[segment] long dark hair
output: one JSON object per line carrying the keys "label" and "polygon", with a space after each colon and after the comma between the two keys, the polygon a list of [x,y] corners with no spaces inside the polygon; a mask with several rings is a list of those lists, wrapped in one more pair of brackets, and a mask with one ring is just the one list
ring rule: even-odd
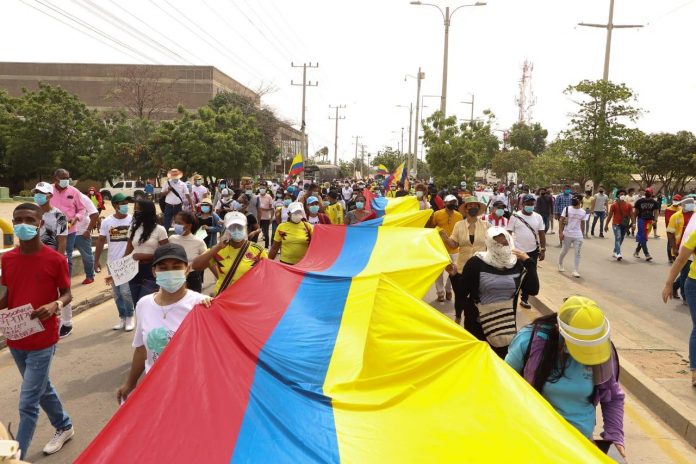
{"label": "long dark hair", "polygon": [[196,233],[199,227],[198,221],[195,215],[188,211],[182,211],[178,213],[177,212],[177,216],[187,224],[191,225],[191,233],[194,234]]}
{"label": "long dark hair", "polygon": [[[548,338],[544,346],[539,364],[534,375],[534,379],[532,386],[541,394],[546,382],[555,383],[559,381],[563,376],[569,360],[569,355],[565,350],[565,344],[558,330],[558,319],[556,313],[550,315],[539,317],[532,323],[533,327],[533,333],[543,332]],[[530,347],[533,340],[534,339],[530,339]]]}
{"label": "long dark hair", "polygon": [[130,239],[132,241],[137,229],[142,226],[142,233],[139,240],[140,245],[149,239],[152,232],[157,227],[157,217],[155,205],[152,201],[146,200],[138,200],[136,202],[139,214],[134,215],[134,220],[131,228]]}

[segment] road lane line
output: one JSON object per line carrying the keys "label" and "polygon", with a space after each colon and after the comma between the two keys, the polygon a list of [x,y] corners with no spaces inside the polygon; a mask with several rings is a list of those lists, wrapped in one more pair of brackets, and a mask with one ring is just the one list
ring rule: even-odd
{"label": "road lane line", "polygon": [[[661,449],[667,457],[668,457],[676,464],[690,464],[689,460],[684,458],[681,452],[676,449],[669,440],[662,438],[654,426],[643,418],[633,406],[628,401],[625,405],[625,412],[629,419],[645,432],[645,435]],[[627,449],[627,453],[630,461],[630,449]],[[669,433],[673,433],[672,431],[668,429]]]}

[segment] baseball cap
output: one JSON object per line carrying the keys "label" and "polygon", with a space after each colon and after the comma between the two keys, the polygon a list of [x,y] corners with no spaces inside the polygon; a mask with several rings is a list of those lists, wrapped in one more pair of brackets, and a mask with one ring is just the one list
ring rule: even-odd
{"label": "baseball cap", "polygon": [[32,193],[36,193],[53,194],[53,187],[50,183],[44,182],[39,182],[32,191]]}
{"label": "baseball cap", "polygon": [[522,200],[523,202],[532,201],[536,201],[536,198],[531,194],[525,194]]}
{"label": "baseball cap", "polygon": [[158,263],[166,259],[175,259],[183,262],[188,264],[188,261],[185,249],[181,245],[172,243],[168,243],[160,246],[154,251],[154,258],[152,262],[152,266],[154,266]]}
{"label": "baseball cap", "polygon": [[444,198],[444,202],[447,203],[453,201],[457,201],[457,197],[453,195],[449,194]]}
{"label": "baseball cap", "polygon": [[201,200],[200,204],[203,205],[203,204],[212,206],[212,202],[208,199],[207,198],[205,199]]}
{"label": "baseball cap", "polygon": [[303,207],[301,203],[297,202],[292,202],[288,207],[288,211],[290,214],[298,212],[302,212],[304,208]]}
{"label": "baseball cap", "polygon": [[224,224],[225,228],[229,228],[232,224],[240,225],[246,228],[247,224],[247,220],[246,216],[242,213],[237,211],[233,211],[226,214],[224,220]]}
{"label": "baseball cap", "polygon": [[654,193],[653,189],[650,187],[646,188],[645,191],[647,193],[652,193],[650,194]]}
{"label": "baseball cap", "polygon": [[315,196],[310,196],[306,201],[307,204],[310,205],[308,204],[319,202],[318,198]]}
{"label": "baseball cap", "polygon": [[681,195],[677,194],[675,194],[672,198],[673,201],[681,201],[682,199]]}
{"label": "baseball cap", "polygon": [[113,203],[117,203],[125,201],[132,202],[133,198],[122,193],[116,193],[116,194],[112,196],[111,201]]}

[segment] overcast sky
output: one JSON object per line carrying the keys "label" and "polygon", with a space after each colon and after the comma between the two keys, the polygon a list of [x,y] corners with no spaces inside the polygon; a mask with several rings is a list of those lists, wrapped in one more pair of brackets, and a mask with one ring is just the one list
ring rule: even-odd
{"label": "overcast sky", "polygon": [[[310,154],[326,145],[333,155],[334,122],[329,120],[329,104],[346,104],[339,126],[339,154],[344,160],[353,157],[355,134],[370,152],[401,141],[401,126],[408,132],[408,110],[395,107],[415,102],[416,80],[403,78],[424,68],[423,95],[441,94],[443,36],[444,28],[441,15],[434,7],[410,5],[408,0],[44,0],[3,0],[0,4],[0,61],[192,64],[213,65],[250,88],[272,84],[276,90],[262,99],[299,128],[302,88],[289,85],[291,80],[301,81],[301,69],[290,68],[290,61],[319,63],[319,68],[307,71],[310,79],[320,84],[307,90],[307,128],[310,138]],[[532,87],[537,100],[532,117],[555,134],[564,128],[573,105],[562,93],[564,88],[581,80],[602,78],[606,30],[575,26],[578,22],[607,23],[609,0],[490,0],[487,6],[461,9],[451,18],[447,112],[468,119],[469,106],[461,103],[475,93],[476,115],[488,107],[496,114],[500,130],[508,127],[517,120],[516,99],[523,60],[533,61]],[[640,106],[647,112],[637,125],[646,132],[696,130],[693,114],[696,103],[696,67],[692,56],[696,35],[696,0],[616,0],[614,24],[646,24],[643,29],[614,30],[610,80],[627,83],[637,93]],[[102,43],[32,8],[43,10],[74,26],[71,21],[48,8],[59,8],[119,41],[120,45],[101,37]],[[144,43],[118,19],[152,38],[168,49]],[[439,98],[426,97],[425,116],[439,107]],[[463,4],[432,1],[443,7]]]}

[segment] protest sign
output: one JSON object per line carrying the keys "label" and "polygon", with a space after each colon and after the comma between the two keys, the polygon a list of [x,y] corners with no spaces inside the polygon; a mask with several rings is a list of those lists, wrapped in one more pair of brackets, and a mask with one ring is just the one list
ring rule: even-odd
{"label": "protest sign", "polygon": [[206,239],[208,235],[207,232],[203,229],[199,229],[194,235],[199,238],[204,240]]}
{"label": "protest sign", "polygon": [[138,262],[133,259],[131,254],[120,259],[108,263],[109,273],[113,280],[113,284],[116,286],[126,283],[133,279],[138,272]]}
{"label": "protest sign", "polygon": [[18,340],[45,330],[39,319],[29,319],[34,307],[30,304],[18,307],[0,311],[0,330],[8,340]]}

